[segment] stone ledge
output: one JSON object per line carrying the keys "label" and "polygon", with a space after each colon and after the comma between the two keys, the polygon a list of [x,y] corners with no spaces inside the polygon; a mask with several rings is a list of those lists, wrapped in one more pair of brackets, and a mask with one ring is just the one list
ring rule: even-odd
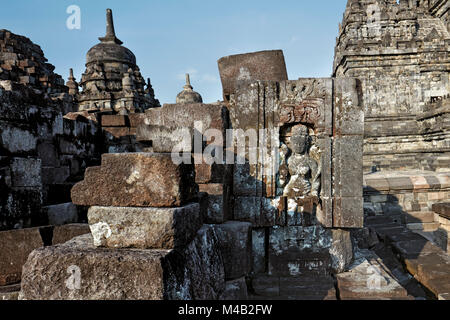
{"label": "stone ledge", "polygon": [[434,204],[432,207],[433,211],[438,214],[442,217],[449,219],[450,219],[450,203],[437,203],[439,204]]}
{"label": "stone ledge", "polygon": [[364,174],[364,189],[365,193],[374,193],[379,192],[383,194],[393,192],[395,193],[401,191],[417,191],[426,192],[426,191],[450,189],[450,172],[446,173],[426,172],[415,171],[413,172],[405,172],[398,171],[394,172],[382,172],[371,174]]}
{"label": "stone ledge", "polygon": [[198,188],[195,184],[195,178],[194,165],[175,164],[169,154],[135,153],[125,153],[121,154],[103,154],[101,167],[91,167],[86,170],[84,181],[75,185],[71,192],[73,204],[85,206],[142,207],[180,207],[194,198]]}
{"label": "stone ledge", "polygon": [[[223,261],[217,247],[217,237],[214,230],[211,226],[204,226],[190,244],[182,250],[103,249],[94,247],[92,235],[81,236],[61,245],[43,248],[33,251],[23,269],[22,288],[19,299],[24,300],[158,300],[166,299],[173,300],[217,300],[225,288]],[[80,283],[75,282],[71,275],[80,271]]]}
{"label": "stone ledge", "polygon": [[26,262],[28,256],[33,250],[44,246],[44,242],[42,239],[40,232],[40,228],[28,228],[30,229],[13,230],[0,232],[0,242],[2,247],[0,251],[0,286],[12,284],[20,282],[21,278],[23,264]]}
{"label": "stone ledge", "polygon": [[337,275],[337,280],[339,291],[340,300],[409,300],[413,297],[409,297],[407,291],[391,276],[386,272],[384,266],[378,262],[379,258],[375,253],[367,250],[360,250],[356,256],[355,261],[348,272]]}
{"label": "stone ledge", "polygon": [[200,205],[196,203],[177,208],[142,208],[120,207],[92,207],[89,209],[88,216],[90,227],[94,240],[94,245],[99,247],[116,248],[159,249],[172,249],[182,247],[188,244],[194,237],[203,224],[200,214]]}

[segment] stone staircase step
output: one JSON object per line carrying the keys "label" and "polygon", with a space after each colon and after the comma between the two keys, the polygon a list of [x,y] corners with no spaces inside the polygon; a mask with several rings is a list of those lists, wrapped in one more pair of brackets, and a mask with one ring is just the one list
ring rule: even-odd
{"label": "stone staircase step", "polygon": [[20,284],[13,284],[15,285],[1,286],[0,289],[0,301],[5,300],[3,301],[10,300],[18,300],[19,293],[21,288]]}
{"label": "stone staircase step", "polygon": [[443,293],[445,294],[440,294],[438,297],[439,300],[444,300],[449,301],[450,299],[450,293]]}
{"label": "stone staircase step", "polygon": [[400,255],[401,258],[406,259],[411,259],[409,258],[416,259],[419,255],[426,254],[437,253],[442,252],[442,250],[424,238],[422,240],[402,241],[391,244],[395,252]]}
{"label": "stone staircase step", "polygon": [[436,231],[439,229],[440,225],[439,223],[433,222],[431,223],[410,223],[406,225],[408,229],[413,230],[425,231],[426,232]]}
{"label": "stone staircase step", "polygon": [[419,282],[437,297],[444,294],[450,294],[450,257],[444,252],[441,250],[433,253],[425,254],[421,254],[414,258],[405,259],[404,262],[407,269]]}
{"label": "stone staircase step", "polygon": [[434,204],[432,207],[433,211],[439,214],[439,215],[448,219],[450,219],[450,203],[437,203],[439,204]]}
{"label": "stone staircase step", "polygon": [[408,229],[403,226],[395,225],[397,226],[392,226],[381,228],[376,228],[375,230],[378,235],[382,238],[385,238],[391,235],[400,234],[401,234],[407,231]]}
{"label": "stone staircase step", "polygon": [[280,299],[283,300],[331,300],[336,299],[336,291],[333,278],[328,275],[320,276],[316,274],[309,275],[304,275],[296,277],[281,277],[261,275],[254,278],[252,282],[253,296],[257,298],[268,298],[276,300]]}
{"label": "stone staircase step", "polygon": [[255,295],[249,295],[249,300],[273,301],[314,301],[337,300],[336,294],[334,291],[334,294],[332,294],[325,296],[282,296],[270,297],[266,297]]}
{"label": "stone staircase step", "polygon": [[395,223],[393,219],[389,216],[381,215],[383,216],[375,216],[365,217],[365,221],[364,222],[365,226],[372,227],[384,226],[388,226],[393,224],[397,224],[399,223]]}
{"label": "stone staircase step", "polygon": [[409,300],[414,298],[409,296],[407,290],[400,285],[393,277],[386,272],[385,266],[380,263],[380,259],[374,252],[366,250],[361,250],[356,259],[354,263],[350,268],[348,272],[342,273],[337,275],[338,290],[338,297],[342,300]]}
{"label": "stone staircase step", "polygon": [[406,231],[401,233],[395,234],[390,234],[386,236],[386,238],[387,242],[393,244],[391,243],[406,241],[414,241],[419,240],[424,241],[425,239],[424,237],[416,233],[415,233],[408,229],[406,229]]}
{"label": "stone staircase step", "polygon": [[434,212],[408,212],[403,215],[403,220],[405,224],[424,223],[434,223],[435,221],[435,216]]}

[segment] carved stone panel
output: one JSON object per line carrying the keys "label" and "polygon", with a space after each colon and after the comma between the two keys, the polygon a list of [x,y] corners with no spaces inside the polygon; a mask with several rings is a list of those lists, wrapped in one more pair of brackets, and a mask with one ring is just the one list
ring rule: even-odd
{"label": "carved stone panel", "polygon": [[[235,218],[253,222],[255,227],[279,226],[301,226],[306,227],[318,225],[328,228],[353,228],[362,227],[362,145],[364,129],[364,113],[359,103],[360,99],[356,80],[343,78],[337,79],[301,79],[294,81],[265,81],[251,82],[245,81],[237,82],[235,92],[230,98],[230,108],[231,127],[245,132],[244,139],[247,143],[251,137],[251,130],[255,131],[256,148],[247,148],[244,156],[245,164],[235,166],[234,192],[236,197]],[[242,142],[234,138],[233,152],[238,153],[237,149]],[[267,201],[257,201],[258,197]]]}

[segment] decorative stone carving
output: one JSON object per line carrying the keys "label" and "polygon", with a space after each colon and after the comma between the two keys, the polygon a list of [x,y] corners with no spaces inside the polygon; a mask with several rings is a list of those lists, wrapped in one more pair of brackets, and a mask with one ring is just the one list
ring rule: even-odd
{"label": "decorative stone carving", "polygon": [[87,55],[86,71],[82,76],[80,84],[82,88],[82,92],[76,96],[79,104],[79,111],[114,111],[121,114],[125,114],[137,112],[143,112],[147,109],[160,106],[159,101],[155,99],[153,89],[148,81],[147,86],[136,63],[136,58],[130,50],[122,46],[122,42],[115,36],[114,24],[112,15],[112,11],[108,8],[107,13],[107,27],[106,36],[99,38],[101,42],[90,49]]}
{"label": "decorative stone carving", "polygon": [[[292,128],[292,135],[289,141],[291,154],[287,159],[287,166],[290,178],[285,176],[286,172],[280,173],[280,179],[284,182],[289,181],[284,187],[283,196],[297,200],[312,196],[313,197],[319,197],[320,179],[320,168],[316,161],[309,156],[309,152],[311,141],[307,127],[303,125],[299,125]],[[282,147],[283,152],[287,148]],[[281,186],[285,185],[281,182]]]}

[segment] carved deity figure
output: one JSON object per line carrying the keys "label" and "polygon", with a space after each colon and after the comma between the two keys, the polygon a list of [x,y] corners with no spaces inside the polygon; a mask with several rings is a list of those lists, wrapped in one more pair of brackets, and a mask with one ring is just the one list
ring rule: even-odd
{"label": "carved deity figure", "polygon": [[[297,200],[312,197],[319,198],[320,180],[321,170],[318,164],[309,154],[311,143],[311,139],[307,127],[303,125],[299,125],[292,128],[292,135],[288,144],[288,146],[292,153],[291,154],[287,161],[287,170],[280,174],[280,179],[284,185],[284,189],[283,196],[288,198]],[[289,174],[290,179],[285,175]],[[287,158],[287,154],[285,154],[285,158]]]}

